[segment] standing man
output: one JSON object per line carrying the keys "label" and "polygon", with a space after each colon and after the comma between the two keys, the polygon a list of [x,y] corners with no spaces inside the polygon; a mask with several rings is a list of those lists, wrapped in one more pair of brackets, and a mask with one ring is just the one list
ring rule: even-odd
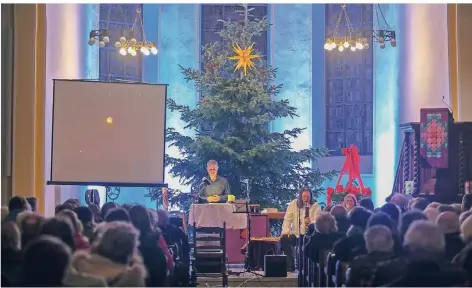
{"label": "standing man", "polygon": [[208,173],[208,177],[204,177],[200,186],[200,196],[199,203],[225,203],[230,192],[228,180],[218,175],[218,162],[214,160],[208,160],[206,169]]}
{"label": "standing man", "polygon": [[287,271],[294,272],[294,262],[292,249],[297,243],[299,236],[304,234],[309,224],[316,221],[316,219],[321,211],[320,207],[313,198],[311,190],[305,186],[300,191],[297,199],[290,202],[286,211],[282,227],[281,243],[282,249],[287,258]]}

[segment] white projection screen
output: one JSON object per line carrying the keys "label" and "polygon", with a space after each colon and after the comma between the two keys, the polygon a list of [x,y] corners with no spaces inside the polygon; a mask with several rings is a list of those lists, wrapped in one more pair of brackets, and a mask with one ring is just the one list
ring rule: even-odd
{"label": "white projection screen", "polygon": [[166,91],[167,85],[139,83],[113,82],[101,82],[89,80],[56,80],[54,81],[51,159],[51,167],[50,184],[71,185],[136,186],[159,186],[164,185],[164,176]]}

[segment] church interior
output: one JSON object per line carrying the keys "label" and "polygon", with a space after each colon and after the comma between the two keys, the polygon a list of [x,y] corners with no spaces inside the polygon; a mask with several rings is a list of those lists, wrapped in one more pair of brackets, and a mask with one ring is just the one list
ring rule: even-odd
{"label": "church interior", "polygon": [[[330,152],[308,165],[321,175],[332,175],[317,184],[315,200],[322,208],[343,200],[332,198],[342,191],[342,199],[352,193],[371,197],[374,207],[381,207],[399,193],[411,198],[422,197],[432,202],[459,203],[465,194],[472,194],[472,56],[470,49],[472,42],[472,4],[272,4],[268,3],[242,6],[251,13],[250,21],[262,21],[268,25],[252,38],[249,53],[276,70],[275,84],[282,84],[273,99],[279,101],[288,100],[297,117],[276,117],[265,126],[269,132],[276,133],[302,128],[291,142],[290,150],[302,152],[312,148]],[[97,198],[100,208],[106,201],[122,205],[141,205],[148,208],[174,210],[186,226],[199,221],[197,212],[180,203],[174,191],[188,193],[187,201],[193,201],[190,185],[201,178],[184,183],[167,165],[161,169],[165,186],[145,187],[134,185],[105,184],[99,181],[53,181],[53,154],[58,153],[52,126],[62,125],[54,120],[58,79],[83,81],[87,83],[146,83],[165,86],[165,97],[192,110],[212,102],[189,78],[190,71],[205,71],[216,67],[204,65],[209,53],[204,47],[218,48],[229,37],[219,33],[230,27],[228,22],[241,23],[240,6],[235,4],[138,4],[2,4],[2,26],[1,193],[2,209],[13,196],[36,197],[37,211],[48,218],[54,216],[59,205],[76,198],[84,205]],[[284,286],[335,287],[331,279],[322,280],[305,271],[319,267],[305,259],[297,259],[298,280],[294,275]],[[248,256],[239,252],[246,243],[247,223],[242,219],[243,226],[227,230],[226,235],[236,245],[224,252],[230,265],[239,265]],[[179,110],[171,108],[163,106],[163,127],[190,136]],[[266,218],[253,215],[251,220],[257,237],[271,241],[273,229],[284,230],[280,222],[274,229]],[[269,220],[281,222],[286,215],[262,200],[245,207],[258,215],[263,209],[270,214]],[[122,135],[111,142],[110,151],[121,147],[137,147],[132,142],[147,142],[146,136],[128,142],[130,135]],[[177,147],[169,145],[162,149],[176,164],[185,155]],[[248,284],[262,286],[282,285],[275,280],[261,278]],[[220,174],[229,179],[232,192],[234,179],[225,174],[229,161],[217,159],[220,164]],[[96,112],[91,108],[77,109],[84,122]],[[234,203],[241,199],[250,180],[242,180]],[[245,285],[245,281],[230,278],[229,286]],[[98,147],[103,135],[86,140]],[[64,126],[64,136],[80,128]],[[249,59],[247,75],[257,70]],[[292,200],[303,195],[303,190],[286,198]],[[167,186],[172,193],[171,204],[167,200]],[[205,280],[207,285],[214,286],[213,280]],[[198,168],[206,176],[205,165]],[[133,153],[123,148],[122,154]],[[107,122],[117,121],[108,116]]]}

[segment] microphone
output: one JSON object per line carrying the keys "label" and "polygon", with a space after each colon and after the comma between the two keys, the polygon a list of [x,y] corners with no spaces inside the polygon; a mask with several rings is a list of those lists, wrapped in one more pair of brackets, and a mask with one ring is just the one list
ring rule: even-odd
{"label": "microphone", "polygon": [[205,177],[203,177],[202,180],[202,184],[210,185],[211,184],[210,180],[209,180]]}

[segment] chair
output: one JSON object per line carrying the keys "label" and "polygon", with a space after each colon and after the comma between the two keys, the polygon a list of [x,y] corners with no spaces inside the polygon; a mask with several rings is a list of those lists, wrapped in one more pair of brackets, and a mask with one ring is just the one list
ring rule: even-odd
{"label": "chair", "polygon": [[326,286],[329,287],[335,287],[335,280],[336,260],[334,252],[332,252],[327,255],[326,264],[326,269],[325,267],[326,275]]}
{"label": "chair", "polygon": [[327,271],[326,268],[327,257],[331,251],[326,249],[322,249],[319,253],[316,272],[317,276],[317,278],[316,276],[318,282],[314,283],[319,287],[326,287],[326,276],[325,276]]}
{"label": "chair", "polygon": [[345,284],[346,280],[346,273],[349,267],[349,263],[347,262],[337,261],[336,264],[336,273],[335,271],[336,278],[335,287],[341,287]]}
{"label": "chair", "polygon": [[[196,227],[196,223],[193,223],[193,244],[192,273],[192,278],[195,278],[199,276],[208,277],[222,277],[222,287],[228,287],[228,277],[226,267],[226,223],[224,222],[222,228],[218,227],[202,227],[200,228]],[[204,242],[211,242],[212,243],[206,243]]]}

